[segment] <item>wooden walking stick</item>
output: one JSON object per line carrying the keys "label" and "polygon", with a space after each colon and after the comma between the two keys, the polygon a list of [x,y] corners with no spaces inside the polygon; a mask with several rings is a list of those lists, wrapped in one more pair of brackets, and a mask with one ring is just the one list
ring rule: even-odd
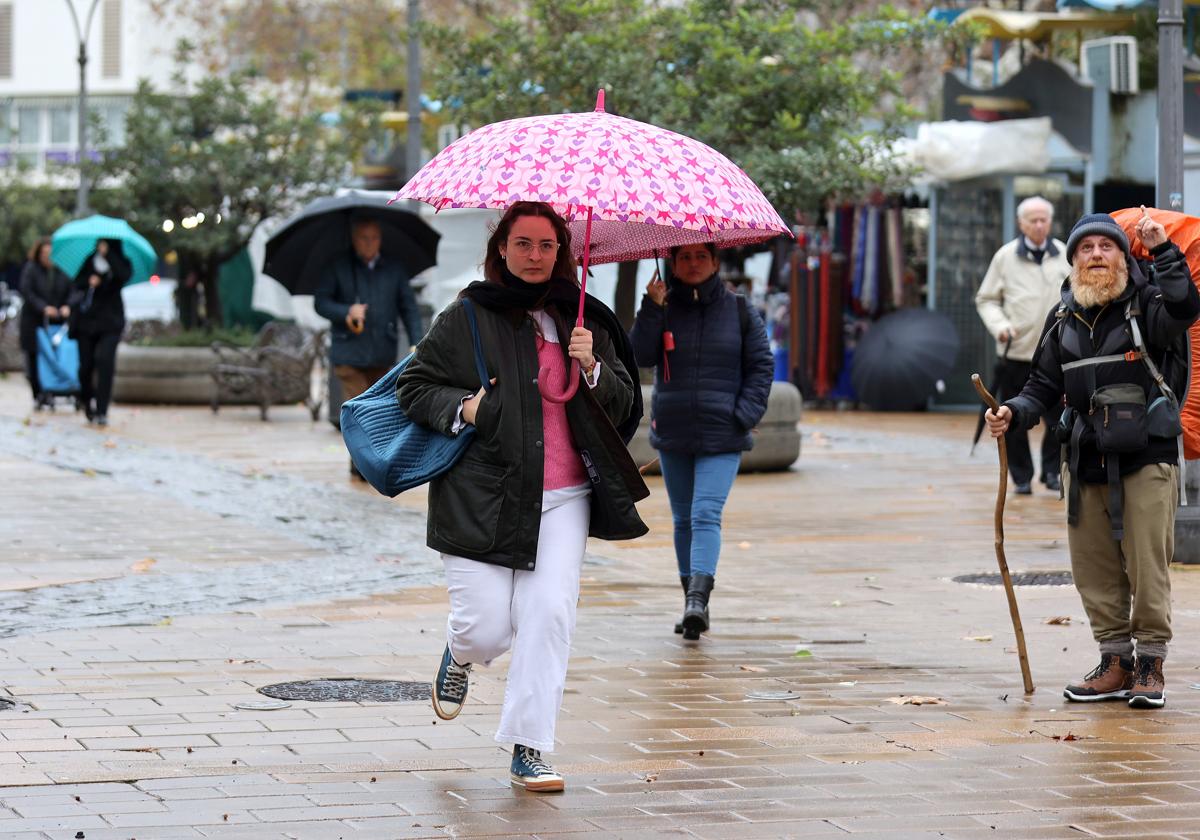
{"label": "wooden walking stick", "polygon": [[[1031,676],[1023,630],[1015,594],[1004,552],[1003,514],[1007,488],[1008,462],[1005,438],[1001,436],[996,438],[999,452],[1000,479],[994,517],[995,549],[998,564],[1005,589],[1016,640],[1025,693],[1032,694],[1035,689]],[[978,374],[972,374],[972,383],[981,398],[994,413],[1000,409],[996,400],[986,388]]]}

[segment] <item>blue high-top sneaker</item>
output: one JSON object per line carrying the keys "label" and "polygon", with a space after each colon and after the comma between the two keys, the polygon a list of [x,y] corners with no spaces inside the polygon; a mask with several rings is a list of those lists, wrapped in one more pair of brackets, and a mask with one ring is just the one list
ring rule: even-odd
{"label": "blue high-top sneaker", "polygon": [[443,720],[451,720],[457,716],[466,700],[468,688],[468,680],[471,668],[471,664],[461,665],[455,662],[447,644],[432,689],[432,704],[436,715]]}
{"label": "blue high-top sneaker", "polygon": [[517,744],[514,748],[510,772],[510,783],[522,786],[531,791],[540,792],[561,792],[564,788],[564,779],[543,759],[539,750]]}

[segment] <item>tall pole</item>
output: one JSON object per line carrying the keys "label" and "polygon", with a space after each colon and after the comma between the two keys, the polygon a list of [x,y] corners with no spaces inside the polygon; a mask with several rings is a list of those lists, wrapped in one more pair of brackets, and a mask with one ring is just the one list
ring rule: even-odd
{"label": "tall pole", "polygon": [[1156,202],[1158,208],[1183,211],[1183,29],[1182,0],[1159,0],[1158,28],[1159,42],[1157,103],[1158,109],[1158,162]]}
{"label": "tall pole", "polygon": [[93,0],[89,9],[82,29],[73,0],[65,0],[71,15],[78,41],[79,87],[78,118],[78,146],[77,163],[79,170],[79,183],[77,191],[76,215],[81,217],[88,214],[89,185],[84,169],[87,152],[87,125],[88,121],[86,71],[88,60],[87,43],[94,14],[99,4],[99,0]]}
{"label": "tall pole", "polygon": [[407,0],[407,83],[405,93],[408,115],[407,125],[406,164],[406,178],[413,178],[421,164],[421,85],[419,32],[420,22],[420,0]]}

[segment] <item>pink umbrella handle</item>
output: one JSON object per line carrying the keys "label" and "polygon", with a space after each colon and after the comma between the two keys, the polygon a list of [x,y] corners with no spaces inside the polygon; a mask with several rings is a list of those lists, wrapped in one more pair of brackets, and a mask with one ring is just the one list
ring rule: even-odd
{"label": "pink umbrella handle", "polygon": [[[558,404],[568,402],[577,392],[580,375],[580,365],[578,360],[572,359],[567,378],[566,389],[560,394],[555,394],[548,390],[550,369],[543,367],[539,369],[538,385],[540,393],[547,401]],[[586,299],[586,288],[592,218],[592,209],[589,205],[587,209],[587,218],[585,230],[585,240],[582,254],[580,292],[576,328],[584,325],[584,310]]]}

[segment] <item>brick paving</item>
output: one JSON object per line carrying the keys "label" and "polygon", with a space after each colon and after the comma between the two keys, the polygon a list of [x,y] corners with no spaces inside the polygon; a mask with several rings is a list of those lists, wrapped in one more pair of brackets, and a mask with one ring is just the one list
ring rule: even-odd
{"label": "brick paving", "polygon": [[[993,571],[994,449],[967,458],[972,416],[807,413],[803,456],[791,473],[742,477],[729,503],[711,635],[692,645],[670,632],[681,602],[673,566],[668,508],[658,479],[642,508],[652,534],[628,544],[591,543],[555,763],[567,776],[567,792],[545,797],[509,788],[506,751],[490,738],[503,692],[504,663],[475,671],[469,702],[456,722],[437,722],[427,704],[296,703],[278,712],[235,710],[263,685],[312,677],[430,680],[442,648],[446,597],[440,585],[400,589],[368,597],[328,596],[300,606],[273,606],[5,637],[0,615],[0,696],[11,695],[19,706],[0,713],[0,838],[408,838],[441,837],[950,838],[1200,837],[1200,713],[1198,577],[1189,567],[1173,572],[1177,643],[1167,664],[1168,706],[1148,713],[1117,704],[1063,707],[1061,685],[1093,665],[1094,649],[1074,591],[1068,587],[1018,590],[1037,693],[1024,697],[1002,589],[953,583],[953,575]],[[315,556],[312,543],[234,516],[219,516],[108,475],[65,469],[51,452],[32,458],[0,443],[0,508],[7,539],[0,546],[0,592]],[[338,433],[297,409],[280,409],[263,425],[253,409],[118,408],[106,433],[84,429],[75,415],[35,416],[30,423],[60,432],[67,444],[180,452],[246,471],[303,478],[374,511],[380,500],[347,482]],[[1061,502],[1042,493],[1009,500],[1005,545],[1014,571],[1067,568]],[[0,431],[19,436],[26,404],[21,382],[0,380]],[[397,517],[424,508],[419,490],[394,501]],[[760,691],[792,691],[793,700],[748,700]],[[420,546],[397,546],[397,555],[430,561]],[[906,695],[941,698],[935,706],[896,703]]]}

